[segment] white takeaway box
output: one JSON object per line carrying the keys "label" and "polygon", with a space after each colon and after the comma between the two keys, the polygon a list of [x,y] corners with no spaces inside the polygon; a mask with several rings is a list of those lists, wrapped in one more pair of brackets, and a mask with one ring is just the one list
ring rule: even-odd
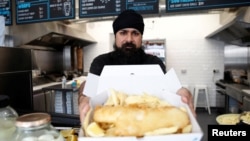
{"label": "white takeaway box", "polygon": [[203,135],[203,133],[196,119],[191,112],[189,108],[186,104],[181,101],[181,97],[176,94],[177,90],[182,87],[174,70],[175,69],[171,69],[165,74],[163,73],[159,65],[113,65],[111,66],[105,66],[100,76],[89,73],[87,77],[86,82],[85,88],[83,93],[91,98],[90,102],[92,106],[105,103],[109,95],[109,90],[113,89],[124,92],[127,94],[142,94],[145,92],[149,94],[154,95],[169,102],[171,105],[186,107],[191,121],[192,127],[192,132],[190,133],[175,134],[152,136],[145,136],[141,138],[131,137],[85,137],[82,130],[79,131],[78,141],[134,141],[154,141],[158,140],[179,141],[183,140],[188,141],[200,141]]}

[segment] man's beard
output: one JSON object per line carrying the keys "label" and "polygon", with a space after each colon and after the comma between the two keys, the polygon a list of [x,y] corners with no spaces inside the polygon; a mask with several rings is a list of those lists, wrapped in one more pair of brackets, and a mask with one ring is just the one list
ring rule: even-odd
{"label": "man's beard", "polygon": [[140,64],[142,62],[142,58],[144,54],[145,54],[143,49],[141,48],[143,47],[137,48],[136,49],[136,45],[132,43],[126,43],[122,45],[121,48],[117,47],[114,43],[114,52],[117,57],[118,58],[116,58],[119,63],[124,64]]}

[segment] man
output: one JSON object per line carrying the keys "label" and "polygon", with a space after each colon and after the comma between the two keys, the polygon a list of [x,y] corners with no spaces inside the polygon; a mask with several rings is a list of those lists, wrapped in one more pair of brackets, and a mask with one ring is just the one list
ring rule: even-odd
{"label": "man", "polygon": [[[104,54],[98,56],[92,61],[90,69],[90,73],[97,74],[95,75],[100,75],[105,65],[129,65],[150,64],[159,64],[165,74],[166,73],[166,69],[164,64],[158,57],[151,55],[145,53],[142,46],[142,39],[144,27],[143,17],[139,14],[132,10],[125,10],[114,20],[113,25],[113,31],[115,35],[114,51]],[[81,86],[79,92],[79,105],[80,119],[82,123],[85,115],[89,109],[89,98],[82,94],[84,88],[85,82]],[[192,96],[190,92],[185,88],[181,88],[177,93],[182,97],[183,102],[187,103],[192,111],[194,115],[196,115],[194,111],[192,100]]]}

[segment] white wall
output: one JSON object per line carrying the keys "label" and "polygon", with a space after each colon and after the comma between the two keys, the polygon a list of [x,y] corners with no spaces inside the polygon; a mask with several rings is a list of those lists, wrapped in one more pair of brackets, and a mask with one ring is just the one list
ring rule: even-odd
{"label": "white wall", "polygon": [[[210,104],[213,107],[220,107],[224,105],[224,98],[220,95],[216,93],[215,81],[219,79],[223,78],[224,64],[224,43],[204,38],[209,34],[220,26],[219,23],[219,15],[215,14],[199,14],[201,15],[181,16],[174,16],[150,18],[144,19],[145,24],[144,39],[166,39],[167,65],[167,69],[174,68],[180,80],[183,85],[187,85],[192,92],[194,84],[208,84]],[[112,21],[105,21],[103,22],[99,22],[87,23],[87,32],[99,43],[84,48],[84,71],[88,72],[91,63],[94,57],[105,52],[109,52],[112,47],[113,43],[111,39],[112,37]],[[205,97],[200,97],[198,103],[198,107],[205,104],[203,98]],[[213,70],[218,68],[219,73],[214,74]]]}

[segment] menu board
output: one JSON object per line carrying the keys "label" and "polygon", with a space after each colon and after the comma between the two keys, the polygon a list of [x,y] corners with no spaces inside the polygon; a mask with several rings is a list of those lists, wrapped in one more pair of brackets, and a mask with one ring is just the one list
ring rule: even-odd
{"label": "menu board", "polygon": [[60,20],[73,19],[75,18],[75,0],[16,0],[16,24],[35,23],[39,22],[52,21]]}
{"label": "menu board", "polygon": [[122,11],[126,10],[127,9],[133,9],[139,13],[144,14],[154,14],[159,12],[159,0],[80,0],[79,3],[79,18],[92,17],[112,16],[117,15]]}
{"label": "menu board", "polygon": [[12,0],[0,0],[0,15],[5,17],[5,24],[6,26],[11,25],[12,25],[12,11],[11,4],[12,6],[11,1]]}
{"label": "menu board", "polygon": [[248,0],[166,0],[166,12],[176,12],[181,11],[206,9],[223,8],[229,7],[246,6],[250,5],[250,1]]}

